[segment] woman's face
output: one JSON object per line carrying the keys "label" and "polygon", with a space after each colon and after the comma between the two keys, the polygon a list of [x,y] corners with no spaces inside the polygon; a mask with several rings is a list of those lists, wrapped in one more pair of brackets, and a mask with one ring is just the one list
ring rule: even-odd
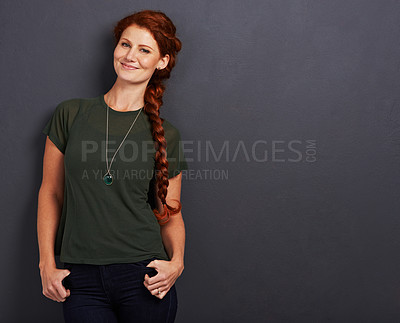
{"label": "woman's face", "polygon": [[119,79],[130,83],[134,83],[138,84],[143,83],[147,84],[154,72],[158,67],[163,68],[167,66],[169,59],[169,54],[161,58],[158,45],[152,35],[147,29],[141,28],[135,25],[133,25],[128,27],[124,30],[118,43],[114,51],[114,68]]}

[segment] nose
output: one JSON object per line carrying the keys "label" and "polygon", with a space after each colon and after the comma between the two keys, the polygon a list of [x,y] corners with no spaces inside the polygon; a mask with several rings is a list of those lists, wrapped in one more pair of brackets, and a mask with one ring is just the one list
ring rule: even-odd
{"label": "nose", "polygon": [[134,47],[131,47],[126,56],[126,59],[131,61],[135,61],[136,59],[136,51]]}

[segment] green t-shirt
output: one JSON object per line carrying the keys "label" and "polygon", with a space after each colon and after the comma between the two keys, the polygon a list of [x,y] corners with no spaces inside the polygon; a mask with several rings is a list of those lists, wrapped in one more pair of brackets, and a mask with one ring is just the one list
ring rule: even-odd
{"label": "green t-shirt", "polygon": [[[124,263],[141,261],[153,257],[165,260],[170,260],[163,245],[158,222],[152,210],[154,208],[149,198],[155,170],[155,150],[150,121],[143,110],[115,157],[110,171],[114,178],[112,185],[105,185],[103,178],[107,171],[106,160],[106,134],[107,106],[104,100],[104,95],[93,98],[72,99],[61,102],[56,108],[53,115],[46,125],[43,131],[64,155],[65,180],[64,201],[55,246],[55,254],[60,256],[61,262],[96,264]],[[120,112],[109,108],[108,153],[108,165],[139,111]],[[169,178],[175,176],[188,167],[183,152],[179,131],[165,119],[163,125],[167,145],[167,154]]]}

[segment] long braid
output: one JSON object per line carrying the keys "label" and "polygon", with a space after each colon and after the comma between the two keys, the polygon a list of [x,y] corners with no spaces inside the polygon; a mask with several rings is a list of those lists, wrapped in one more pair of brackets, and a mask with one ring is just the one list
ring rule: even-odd
{"label": "long braid", "polygon": [[122,32],[129,26],[134,25],[145,28],[151,32],[158,45],[162,57],[168,54],[169,58],[168,64],[164,69],[155,71],[147,86],[144,97],[145,104],[144,111],[147,115],[151,123],[152,134],[155,145],[156,154],[155,155],[156,172],[155,176],[158,195],[163,207],[162,213],[155,209],[153,211],[160,225],[166,224],[169,220],[170,216],[179,213],[181,209],[181,203],[177,201],[178,205],[175,209],[166,203],[167,192],[167,188],[169,184],[168,177],[168,165],[166,149],[167,145],[162,124],[164,122],[160,117],[160,108],[163,103],[162,99],[165,89],[164,80],[169,78],[171,71],[175,65],[176,61],[176,55],[181,49],[181,41],[175,36],[176,28],[170,19],[160,11],[144,10],[126,17],[119,21],[114,29],[114,33],[116,44],[119,42]]}
{"label": "long braid", "polygon": [[163,207],[163,212],[161,213],[155,209],[153,211],[160,224],[168,223],[170,215],[180,212],[181,208],[180,202],[177,208],[173,208],[166,203],[167,189],[169,184],[168,177],[168,165],[166,149],[166,140],[164,134],[164,130],[162,126],[162,120],[160,117],[160,113],[159,109],[162,104],[162,97],[165,87],[161,82],[156,83],[150,83],[147,88],[145,94],[145,104],[144,111],[148,116],[151,123],[153,140],[155,141],[156,152],[155,156],[156,166],[156,184],[158,191],[158,196],[162,203]]}

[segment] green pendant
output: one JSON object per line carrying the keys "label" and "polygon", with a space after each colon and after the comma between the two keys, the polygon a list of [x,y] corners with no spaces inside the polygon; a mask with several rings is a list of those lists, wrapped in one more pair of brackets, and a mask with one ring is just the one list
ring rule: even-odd
{"label": "green pendant", "polygon": [[113,181],[113,178],[111,174],[109,173],[107,173],[103,178],[104,183],[107,185],[111,185]]}

